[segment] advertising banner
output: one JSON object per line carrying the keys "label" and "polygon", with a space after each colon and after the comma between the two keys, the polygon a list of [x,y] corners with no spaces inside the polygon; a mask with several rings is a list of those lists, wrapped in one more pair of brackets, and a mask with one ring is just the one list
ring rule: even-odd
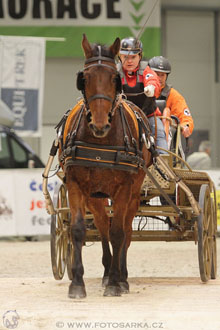
{"label": "advertising banner", "polygon": [[13,188],[13,178],[10,174],[8,171],[8,173],[4,171],[5,175],[0,173],[0,183],[1,181],[0,188],[0,236],[16,236],[17,234],[16,225],[15,200],[15,192]]}
{"label": "advertising banner", "polygon": [[[43,169],[23,169],[18,170],[0,170],[0,237],[9,236],[23,236],[46,235],[50,235],[50,229],[51,217],[47,212],[44,197],[42,190],[42,177]],[[214,171],[207,171],[210,177],[213,181],[215,185],[217,194],[217,202],[218,232],[220,232],[220,170]],[[48,190],[53,200],[54,190],[57,184],[61,182],[59,178],[56,175],[48,179]]]}
{"label": "advertising banner", "polygon": [[217,207],[217,220],[218,230],[220,233],[220,171],[216,170],[209,170],[207,172],[211,178],[215,186],[216,191]]}
{"label": "advertising banner", "polygon": [[45,58],[45,38],[19,37],[8,37],[0,36],[0,98],[11,110],[15,120],[14,123],[14,128],[20,136],[31,136],[36,137],[41,135],[42,112],[43,100],[44,80]]}
{"label": "advertising banner", "polygon": [[49,38],[53,37],[56,38],[60,37],[65,38],[64,42],[51,41],[47,43],[47,56],[56,57],[64,56],[77,57],[82,57],[83,53],[81,47],[82,34],[86,33],[87,37],[90,42],[99,42],[105,44],[112,44],[116,37],[122,38],[130,36],[139,37],[143,43],[144,49],[144,54],[147,58],[160,54],[160,0],[79,0],[75,1],[69,0],[31,0],[25,1],[7,0],[0,0],[0,29],[2,35],[10,35],[39,36]]}
{"label": "advertising banner", "polygon": [[[0,236],[23,236],[46,235],[50,235],[50,225],[51,217],[47,212],[44,197],[42,190],[42,177],[43,169],[26,169],[22,170],[0,170],[0,179],[1,183],[0,188]],[[49,179],[48,189],[52,197],[55,185],[56,185],[59,179],[55,176]]]}

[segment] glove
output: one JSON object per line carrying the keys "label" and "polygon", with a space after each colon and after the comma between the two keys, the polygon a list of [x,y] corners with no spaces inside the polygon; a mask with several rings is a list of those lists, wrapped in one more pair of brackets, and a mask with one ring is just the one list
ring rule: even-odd
{"label": "glove", "polygon": [[185,126],[181,126],[182,135],[186,138],[190,136],[191,132],[190,134],[189,126],[187,125]]}
{"label": "glove", "polygon": [[154,96],[155,88],[153,85],[149,85],[144,88],[144,92],[147,97],[153,97]]}

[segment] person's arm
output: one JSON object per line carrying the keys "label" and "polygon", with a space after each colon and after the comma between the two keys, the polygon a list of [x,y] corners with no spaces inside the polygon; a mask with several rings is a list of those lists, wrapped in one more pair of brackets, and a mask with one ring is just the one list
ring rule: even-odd
{"label": "person's arm", "polygon": [[167,99],[167,107],[169,107],[171,111],[171,115],[173,115],[179,118],[181,127],[181,130],[184,137],[189,137],[192,133],[194,128],[194,124],[192,116],[190,111],[184,98],[179,92],[172,88],[171,87],[170,93]]}
{"label": "person's arm", "polygon": [[[144,89],[147,96],[151,97],[155,96],[157,98],[160,96],[161,88],[160,82],[158,77],[156,73],[148,66],[144,69],[143,76]],[[148,93],[149,90],[149,95]]]}

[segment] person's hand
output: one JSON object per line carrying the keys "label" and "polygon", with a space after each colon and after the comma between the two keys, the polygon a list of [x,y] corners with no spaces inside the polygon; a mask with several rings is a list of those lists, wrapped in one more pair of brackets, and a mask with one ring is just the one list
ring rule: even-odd
{"label": "person's hand", "polygon": [[144,92],[147,97],[153,97],[155,92],[155,87],[153,85],[149,85],[144,88]]}
{"label": "person's hand", "polygon": [[182,135],[186,138],[190,136],[190,133],[189,126],[187,125],[183,126],[181,126]]}

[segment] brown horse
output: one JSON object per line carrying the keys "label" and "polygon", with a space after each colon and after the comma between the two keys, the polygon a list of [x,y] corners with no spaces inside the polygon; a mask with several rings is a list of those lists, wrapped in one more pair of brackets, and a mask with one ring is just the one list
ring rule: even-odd
{"label": "brown horse", "polygon": [[[72,269],[72,282],[69,287],[69,298],[81,298],[86,296],[86,292],[83,277],[84,272],[81,254],[86,232],[84,222],[85,206],[94,214],[94,223],[100,233],[103,250],[103,259],[104,271],[103,282],[106,286],[103,296],[119,296],[123,292],[129,292],[129,286],[127,280],[128,275],[126,262],[127,250],[131,242],[132,226],[132,221],[138,209],[140,200],[140,190],[145,174],[143,170],[143,164],[149,166],[151,161],[151,155],[141,140],[140,122],[144,123],[144,127],[149,128],[146,117],[140,109],[122,99],[120,93],[120,77],[117,72],[114,59],[119,50],[120,44],[119,38],[109,47],[96,44],[91,45],[84,34],[82,44],[86,60],[83,71],[78,74],[77,85],[83,94],[83,98],[68,116],[60,142],[59,158],[64,170],[71,214],[71,235],[74,248],[74,255]],[[112,200],[113,208],[113,215],[110,221],[105,209],[105,202],[107,197]],[[112,254],[109,245],[110,240],[112,247]]]}

